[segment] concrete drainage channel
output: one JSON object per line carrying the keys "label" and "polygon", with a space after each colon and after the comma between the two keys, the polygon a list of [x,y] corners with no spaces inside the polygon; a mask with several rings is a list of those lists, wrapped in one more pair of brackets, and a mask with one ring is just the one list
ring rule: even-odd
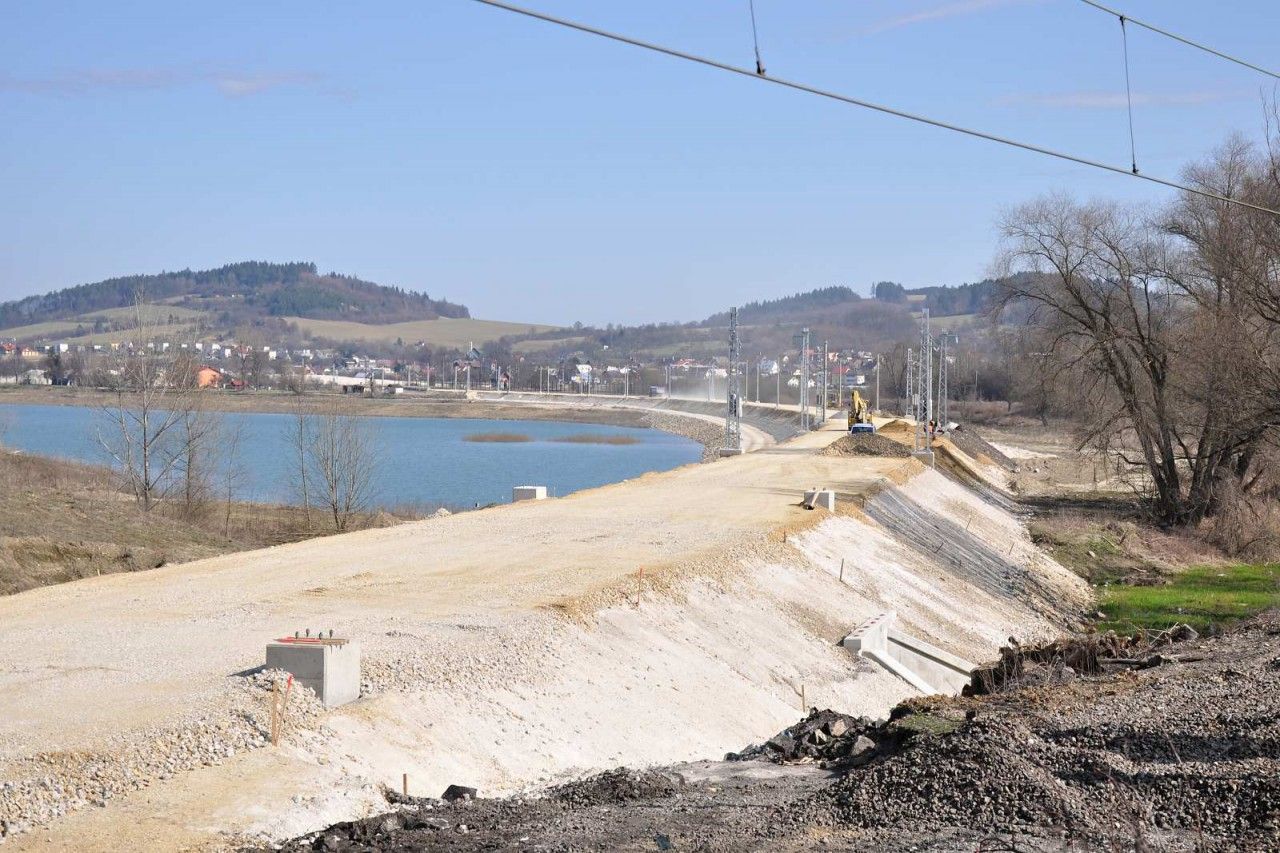
{"label": "concrete drainage channel", "polygon": [[896,616],[893,612],[886,612],[866,621],[841,641],[841,645],[857,655],[872,660],[925,694],[959,694],[970,681],[976,665],[894,628]]}

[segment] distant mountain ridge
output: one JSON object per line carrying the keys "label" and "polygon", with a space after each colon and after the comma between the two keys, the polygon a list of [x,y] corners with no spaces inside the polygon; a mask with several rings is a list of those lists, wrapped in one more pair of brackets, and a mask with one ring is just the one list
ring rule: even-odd
{"label": "distant mountain ridge", "polygon": [[0,328],[49,322],[130,306],[139,295],[148,302],[209,311],[224,326],[264,317],[299,317],[321,320],[355,320],[370,325],[442,318],[470,318],[468,307],[398,287],[381,285],[332,272],[321,275],[313,262],[279,263],[248,261],[200,271],[185,270],[114,278],[8,302],[0,303]]}

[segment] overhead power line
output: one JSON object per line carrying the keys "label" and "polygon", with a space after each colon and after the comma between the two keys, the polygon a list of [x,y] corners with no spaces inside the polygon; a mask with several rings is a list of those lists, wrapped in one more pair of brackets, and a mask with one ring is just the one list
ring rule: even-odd
{"label": "overhead power line", "polygon": [[1128,169],[951,123],[777,77],[761,75],[752,70],[598,28],[496,0],[473,0],[478,3],[563,27],[771,84],[981,139],[1074,163],[1135,178],[1192,194],[1278,216],[1280,211],[1143,173],[1135,173]]}
{"label": "overhead power line", "polygon": [[1119,18],[1122,22],[1126,21],[1189,46],[1271,77],[1280,80],[1280,72],[1272,71],[1205,45],[1186,37],[1181,36],[1151,24],[1139,20],[1113,9],[1092,0],[1080,0],[1084,3],[1094,8]]}

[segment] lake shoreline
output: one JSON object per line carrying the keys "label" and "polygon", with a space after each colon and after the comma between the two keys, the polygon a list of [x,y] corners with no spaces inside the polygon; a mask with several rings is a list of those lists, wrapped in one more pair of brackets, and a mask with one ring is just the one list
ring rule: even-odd
{"label": "lake shoreline", "polygon": [[[564,404],[506,403],[466,398],[462,392],[441,391],[390,397],[369,398],[318,391],[300,395],[285,391],[241,391],[209,390],[204,399],[207,410],[238,413],[291,414],[299,404],[324,400],[342,400],[351,404],[353,414],[372,417],[389,417],[518,421],[553,421],[655,429],[695,441],[703,447],[703,462],[718,459],[723,430],[715,424],[679,414],[621,407],[579,407]],[[0,405],[54,405],[93,408],[113,404],[115,397],[112,393],[90,388],[50,386],[0,386]]]}

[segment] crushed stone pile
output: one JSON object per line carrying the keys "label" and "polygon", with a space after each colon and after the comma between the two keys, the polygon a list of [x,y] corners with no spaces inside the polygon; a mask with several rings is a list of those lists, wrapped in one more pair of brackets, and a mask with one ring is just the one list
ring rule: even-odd
{"label": "crushed stone pile", "polygon": [[[289,674],[274,670],[259,670],[229,679],[224,698],[232,711],[226,713],[221,706],[193,707],[171,722],[150,727],[141,740],[129,742],[121,738],[109,739],[101,751],[49,752],[0,767],[0,831],[0,842],[89,806],[105,807],[112,799],[148,786],[152,779],[166,780],[183,771],[220,764],[241,752],[266,746],[269,742],[272,684],[284,685]],[[282,743],[319,735],[308,734],[317,724],[324,707],[312,690],[295,683],[291,692],[283,726]]]}
{"label": "crushed stone pile", "polygon": [[651,770],[634,771],[624,767],[609,771],[581,780],[551,788],[546,794],[549,798],[570,807],[606,805],[617,805],[633,801],[668,797],[674,795],[685,783],[678,775]]}
{"label": "crushed stone pile", "polygon": [[947,433],[948,438],[961,450],[979,462],[992,462],[1007,471],[1012,472],[1018,468],[1017,462],[991,444],[972,428],[962,424]]}
{"label": "crushed stone pile", "polygon": [[911,450],[900,442],[879,433],[851,433],[840,438],[821,451],[819,455],[826,456],[876,456],[906,458],[911,456]]}

